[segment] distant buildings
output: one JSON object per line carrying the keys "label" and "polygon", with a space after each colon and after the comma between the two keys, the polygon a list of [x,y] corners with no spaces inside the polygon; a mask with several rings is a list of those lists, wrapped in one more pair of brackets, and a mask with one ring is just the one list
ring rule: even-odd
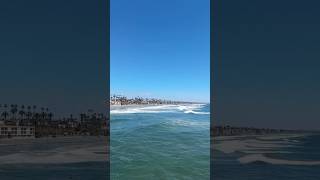
{"label": "distant buildings", "polygon": [[2,121],[0,121],[0,138],[5,137],[34,137],[35,135],[35,127],[33,126],[21,126],[14,124],[6,124]]}
{"label": "distant buildings", "polygon": [[120,95],[112,95],[110,98],[110,105],[152,105],[169,104],[178,104],[189,103],[191,102],[175,101],[165,100],[161,99],[151,98],[141,98],[143,97],[128,98],[124,96]]}
{"label": "distant buildings", "polygon": [[107,136],[109,133],[108,123],[109,119],[105,115],[101,113],[96,113],[92,110],[80,114],[79,118],[77,118],[72,115],[70,117],[59,119],[53,119],[53,113],[49,112],[49,108],[40,108],[40,112],[36,106],[24,106],[1,104],[0,107],[0,138],[23,137],[41,137],[50,136],[54,137],[59,136],[84,135],[97,136]]}

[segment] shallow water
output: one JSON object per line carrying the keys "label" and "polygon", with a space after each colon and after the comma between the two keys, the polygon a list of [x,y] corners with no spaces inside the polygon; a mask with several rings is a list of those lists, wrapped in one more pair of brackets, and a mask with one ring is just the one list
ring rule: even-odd
{"label": "shallow water", "polygon": [[163,106],[141,107],[131,107],[111,110],[111,179],[123,180],[130,179],[148,180],[153,179],[209,179],[210,154],[209,113],[209,105],[165,105]]}

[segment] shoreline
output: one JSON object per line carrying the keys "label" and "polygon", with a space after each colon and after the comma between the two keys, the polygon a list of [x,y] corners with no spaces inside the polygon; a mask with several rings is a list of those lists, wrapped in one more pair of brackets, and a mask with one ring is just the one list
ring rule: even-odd
{"label": "shoreline", "polygon": [[220,141],[229,140],[233,140],[241,138],[257,138],[260,140],[271,140],[285,138],[295,138],[309,136],[317,133],[303,132],[298,133],[294,132],[296,133],[278,133],[262,134],[255,134],[257,135],[252,134],[244,135],[246,134],[240,135],[229,135],[213,136],[213,138],[212,140]]}
{"label": "shoreline", "polygon": [[110,110],[110,114],[124,114],[145,113],[156,113],[175,112],[193,113],[196,114],[209,114],[209,112],[198,112],[199,109],[206,106],[206,104],[193,104],[185,103],[183,104],[139,104],[119,105],[111,105]]}
{"label": "shoreline", "polygon": [[170,106],[185,105],[202,105],[211,104],[209,103],[203,103],[197,102],[193,102],[191,103],[186,103],[170,104],[122,104],[124,105],[116,104],[110,104],[110,107],[135,107],[139,106],[137,107],[142,106]]}
{"label": "shoreline", "polygon": [[109,137],[107,136],[96,136],[80,135],[68,135],[66,136],[61,135],[57,136],[45,136],[37,137],[33,136],[27,137],[18,137],[4,138],[0,138],[0,144],[1,146],[1,142],[13,141],[16,140],[14,141],[25,140],[29,140],[46,139],[67,139],[88,137],[89,138],[97,138],[101,139]]}

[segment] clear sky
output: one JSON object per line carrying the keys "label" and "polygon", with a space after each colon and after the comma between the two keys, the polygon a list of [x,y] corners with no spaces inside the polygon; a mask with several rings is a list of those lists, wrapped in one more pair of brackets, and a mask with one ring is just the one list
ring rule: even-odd
{"label": "clear sky", "polygon": [[209,71],[210,57],[210,11],[209,0],[163,0],[159,1],[141,0],[111,0],[111,86],[111,93],[120,94],[130,96],[137,96],[163,98],[177,100],[183,100],[209,102],[210,92],[210,75]]}
{"label": "clear sky", "polygon": [[106,18],[106,5],[105,0],[34,0],[30,1],[20,0],[0,0],[0,19],[1,23],[0,34],[0,78],[1,82],[0,93],[0,104],[36,105],[39,107],[47,107],[60,115],[63,114],[77,113],[91,108],[101,112],[105,111],[105,106],[104,102],[107,97],[107,57],[106,52],[107,46],[106,39],[107,33]]}
{"label": "clear sky", "polygon": [[312,1],[284,0],[252,1],[248,0],[223,0],[216,3],[215,35],[214,33],[216,54],[214,54],[215,92],[215,105],[216,123],[244,126],[302,129],[320,129],[320,113],[319,109],[320,97],[320,70],[320,53],[319,49],[320,35],[319,11],[320,1]]}

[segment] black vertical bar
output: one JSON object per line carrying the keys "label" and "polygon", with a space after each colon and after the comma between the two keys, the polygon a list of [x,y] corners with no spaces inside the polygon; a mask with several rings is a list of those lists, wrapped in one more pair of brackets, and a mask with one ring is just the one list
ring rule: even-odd
{"label": "black vertical bar", "polygon": [[213,131],[212,133],[213,125],[213,87],[213,0],[210,0],[210,179],[213,179],[213,163],[212,159],[213,151],[212,153],[213,139]]}
{"label": "black vertical bar", "polygon": [[107,180],[110,180],[110,102],[109,104],[110,100],[110,0],[105,0],[107,1],[106,4],[107,8],[106,9],[107,13],[106,11],[107,31],[107,37],[106,35],[107,46],[106,51],[107,55],[106,58],[107,56],[106,62],[107,60],[107,83],[106,81],[107,89],[106,87],[107,91],[106,93],[107,95],[106,99],[106,103],[107,119],[108,119],[107,126],[108,129],[107,134],[107,153],[108,157],[107,166]]}
{"label": "black vertical bar", "polygon": [[217,25],[216,18],[217,10],[216,6],[217,0],[210,0],[210,179],[213,179],[213,175],[214,171],[213,164],[213,137],[214,117],[214,110],[215,104],[214,99],[215,95],[214,86],[214,61],[215,61],[214,57],[216,54],[217,47],[215,46],[216,28],[216,23]]}

